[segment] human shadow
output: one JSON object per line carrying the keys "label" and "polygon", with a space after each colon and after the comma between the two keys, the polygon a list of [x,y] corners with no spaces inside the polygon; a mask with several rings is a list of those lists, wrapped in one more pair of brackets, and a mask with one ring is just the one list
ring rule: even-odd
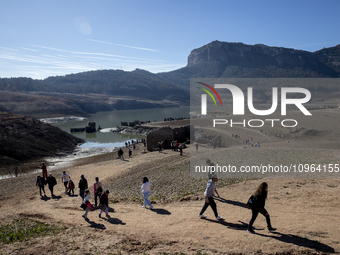
{"label": "human shadow", "polygon": [[241,230],[243,231],[247,229],[248,228],[248,224],[238,221],[242,224],[236,223],[226,222],[224,219],[220,220],[207,219],[207,217],[205,220],[218,224],[220,224],[226,226],[228,228],[234,229],[237,230]]}
{"label": "human shadow", "polygon": [[46,195],[40,197],[41,200],[46,202],[47,201],[51,199],[51,198],[46,196]]}
{"label": "human shadow", "polygon": [[251,209],[247,206],[247,204],[237,201],[228,200],[223,198],[214,197],[214,199],[220,202],[230,204],[236,206],[242,207],[247,209]]}
{"label": "human shadow", "polygon": [[52,199],[59,200],[63,197],[59,196],[56,196],[54,195],[53,194]]}
{"label": "human shadow", "polygon": [[89,227],[97,229],[105,230],[106,228],[104,224],[98,223],[95,222],[90,220],[86,220],[86,223],[87,221],[90,225]]}
{"label": "human shadow", "polygon": [[76,194],[71,194],[67,193],[69,197],[78,197],[78,195]]}
{"label": "human shadow", "polygon": [[152,211],[158,213],[156,214],[167,215],[171,215],[171,212],[168,211],[164,209],[159,209],[161,208],[157,209],[159,208],[155,209],[149,209]]}
{"label": "human shadow", "polygon": [[261,234],[256,232],[254,233],[260,236],[267,237],[269,237],[275,239],[282,242],[289,243],[303,247],[314,249],[318,251],[330,253],[334,253],[335,252],[334,248],[331,247],[318,241],[313,240],[295,235],[287,234],[283,234],[277,231],[271,233],[276,234],[274,235],[269,235]]}
{"label": "human shadow", "polygon": [[108,207],[108,212],[115,212],[114,208]]}
{"label": "human shadow", "polygon": [[126,223],[122,222],[120,219],[111,217],[110,216],[106,216],[106,218],[103,217],[101,218],[112,224],[119,225],[126,225]]}

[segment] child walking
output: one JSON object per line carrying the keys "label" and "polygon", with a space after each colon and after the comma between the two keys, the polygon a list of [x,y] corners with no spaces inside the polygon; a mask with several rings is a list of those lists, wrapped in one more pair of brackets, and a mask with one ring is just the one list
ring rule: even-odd
{"label": "child walking", "polygon": [[89,220],[87,216],[88,213],[90,209],[93,209],[93,207],[91,203],[90,202],[91,197],[90,192],[91,191],[87,190],[85,192],[85,197],[83,201],[83,204],[87,205],[86,206],[85,213],[81,216],[86,220],[88,221]]}
{"label": "child walking", "polygon": [[143,208],[146,208],[146,205],[150,206],[149,207],[149,209],[153,209],[153,207],[148,199],[148,198],[150,194],[150,183],[147,177],[144,177],[142,183],[144,184],[141,187],[142,192],[144,201]]}
{"label": "child walking", "polygon": [[101,194],[100,199],[100,208],[99,217],[101,217],[102,212],[105,211],[106,217],[109,217],[108,212],[108,200],[109,190],[106,190],[105,192]]}

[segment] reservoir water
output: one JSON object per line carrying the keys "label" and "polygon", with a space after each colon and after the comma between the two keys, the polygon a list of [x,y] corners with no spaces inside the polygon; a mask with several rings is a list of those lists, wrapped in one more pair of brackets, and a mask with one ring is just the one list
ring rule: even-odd
{"label": "reservoir water", "polygon": [[[70,133],[70,128],[79,128],[87,126],[87,122],[95,122],[98,129],[99,125],[102,129],[101,132],[91,133],[81,132],[71,133],[74,135],[87,141],[88,142],[81,147],[117,147],[124,146],[125,141],[145,138],[145,136],[129,134],[122,134],[109,132],[111,129],[121,125],[121,121],[131,122],[136,120],[143,121],[149,121],[153,122],[158,121],[162,121],[166,118],[172,117],[174,118],[185,117],[189,117],[190,106],[185,107],[167,108],[144,109],[111,111],[107,112],[100,112],[93,114],[87,118],[76,118],[70,121],[55,123],[51,124],[69,133]],[[48,122],[48,119],[43,120]]]}

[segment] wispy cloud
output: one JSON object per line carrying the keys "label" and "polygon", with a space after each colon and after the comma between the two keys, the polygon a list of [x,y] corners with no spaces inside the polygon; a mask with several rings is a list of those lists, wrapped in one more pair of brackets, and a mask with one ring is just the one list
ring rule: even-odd
{"label": "wispy cloud", "polygon": [[0,49],[2,49],[14,51],[19,51],[19,50],[11,48],[5,47],[0,46]]}
{"label": "wispy cloud", "polygon": [[32,49],[21,47],[20,48],[20,49],[25,50],[37,52],[39,50]]}
{"label": "wispy cloud", "polygon": [[89,41],[100,43],[113,45],[117,46],[130,48],[134,49],[143,50],[156,52],[160,52],[157,50],[147,48],[132,46],[119,44],[108,42],[98,40],[90,39],[86,39]]}

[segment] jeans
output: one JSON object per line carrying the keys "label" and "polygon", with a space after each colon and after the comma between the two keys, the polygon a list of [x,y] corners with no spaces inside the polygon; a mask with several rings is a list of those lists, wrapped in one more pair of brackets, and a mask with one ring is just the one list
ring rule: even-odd
{"label": "jeans", "polygon": [[144,205],[144,206],[149,205],[147,206],[151,206],[151,204],[148,199],[149,195],[150,195],[150,191],[143,193]]}
{"label": "jeans", "polygon": [[251,230],[252,228],[252,226],[258,215],[258,213],[260,213],[264,216],[265,216],[267,224],[268,229],[269,228],[272,228],[271,224],[270,217],[266,209],[259,210],[254,208],[252,208],[252,217],[249,223],[248,228],[249,229]]}
{"label": "jeans", "polygon": [[87,215],[90,210],[91,209],[87,206],[85,210],[84,216],[86,220],[87,216]]}
{"label": "jeans", "polygon": [[203,215],[203,214],[205,211],[209,206],[210,205],[214,213],[215,217],[217,217],[218,216],[216,203],[215,202],[213,198],[214,197],[208,197],[208,199],[209,203],[208,204],[205,200],[205,204],[203,206],[201,211],[199,215]]}
{"label": "jeans", "polygon": [[84,199],[85,195],[84,197],[85,191],[86,190],[79,190],[79,194],[80,196],[84,201]]}

